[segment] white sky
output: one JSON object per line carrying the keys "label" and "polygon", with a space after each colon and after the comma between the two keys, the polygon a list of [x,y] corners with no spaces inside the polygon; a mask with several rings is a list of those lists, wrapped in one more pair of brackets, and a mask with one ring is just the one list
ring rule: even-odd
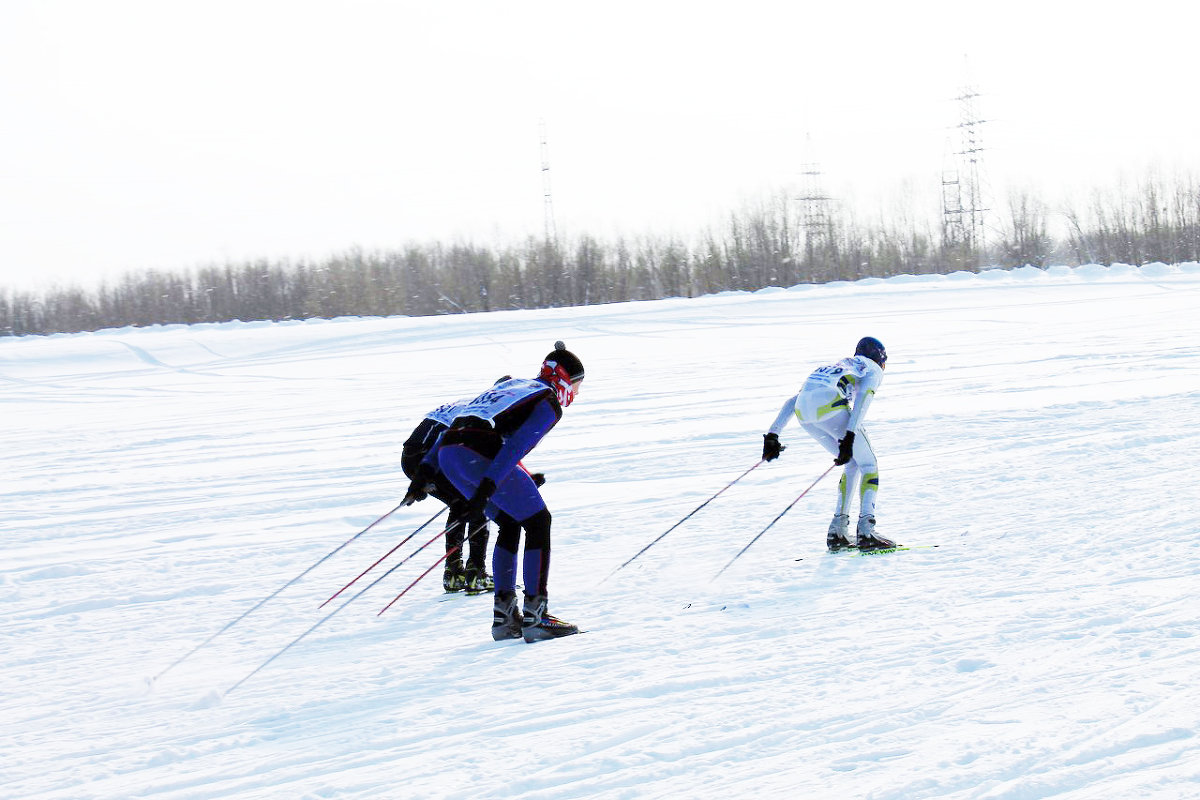
{"label": "white sky", "polygon": [[796,188],[805,162],[819,163],[827,191],[871,214],[894,207],[909,190],[936,208],[943,161],[960,111],[953,99],[969,81],[979,90],[987,177],[1001,199],[1009,186],[1028,188],[1052,204],[1074,191],[1143,176],[1151,167],[1175,174],[1200,167],[1200,109],[1195,102],[1194,32],[1200,13],[1188,4],[1153,2],[1114,6],[1060,2],[908,3],[699,2],[297,2],[290,0],[175,2],[4,0],[0,15],[0,288],[55,281],[90,281],[128,269],[179,268],[250,258],[318,257],[359,245],[369,249],[458,237],[505,244],[543,232],[543,202],[539,121],[546,121],[555,213],[560,234],[693,234],[774,190]]}

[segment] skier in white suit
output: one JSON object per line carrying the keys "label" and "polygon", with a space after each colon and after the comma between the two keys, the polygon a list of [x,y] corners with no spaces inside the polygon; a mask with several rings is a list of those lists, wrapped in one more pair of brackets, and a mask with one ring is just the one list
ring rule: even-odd
{"label": "skier in white suit", "polygon": [[875,507],[879,480],[877,460],[862,424],[875,393],[882,381],[887,355],[883,344],[875,337],[864,337],[857,344],[855,355],[818,368],[807,378],[800,391],[784,403],[775,421],[764,436],[763,459],[769,461],[778,458],[784,448],[778,436],[794,414],[801,427],[835,457],[834,464],[845,467],[839,485],[837,503],[827,536],[827,546],[831,551],[849,547],[849,516],[853,491],[858,488],[860,516],[857,521],[855,546],[862,550],[896,547],[896,543],[875,533]]}

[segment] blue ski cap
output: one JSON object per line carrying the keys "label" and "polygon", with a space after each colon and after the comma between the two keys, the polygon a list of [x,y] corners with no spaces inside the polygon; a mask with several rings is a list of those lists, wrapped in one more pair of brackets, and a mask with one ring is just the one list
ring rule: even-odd
{"label": "blue ski cap", "polygon": [[887,354],[883,344],[877,338],[867,336],[858,341],[855,351],[855,355],[866,357],[883,367],[887,360]]}

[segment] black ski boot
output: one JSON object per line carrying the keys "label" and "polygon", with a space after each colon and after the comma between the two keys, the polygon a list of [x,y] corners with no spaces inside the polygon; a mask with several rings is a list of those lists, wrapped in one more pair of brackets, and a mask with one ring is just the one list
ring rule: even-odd
{"label": "black ski boot", "polygon": [[886,538],[876,535],[874,531],[876,519],[872,516],[860,516],[857,525],[857,548],[862,551],[885,549],[897,547],[897,543]]}
{"label": "black ski boot", "polygon": [[513,590],[496,592],[494,600],[494,607],[492,629],[492,636],[494,640],[499,641],[511,639],[517,639],[522,637],[522,616],[521,607]]}
{"label": "black ski boot", "polygon": [[466,595],[476,595],[494,591],[494,581],[483,566],[468,563],[465,568],[464,577],[464,587]]}
{"label": "black ski boot", "polygon": [[562,637],[578,633],[579,631],[577,626],[559,619],[549,614],[547,610],[547,597],[543,595],[531,596],[526,594],[524,602],[521,634],[527,643]]}
{"label": "black ski boot", "polygon": [[458,592],[463,590],[466,586],[466,578],[464,568],[461,559],[455,558],[446,561],[443,576],[443,587],[446,592]]}

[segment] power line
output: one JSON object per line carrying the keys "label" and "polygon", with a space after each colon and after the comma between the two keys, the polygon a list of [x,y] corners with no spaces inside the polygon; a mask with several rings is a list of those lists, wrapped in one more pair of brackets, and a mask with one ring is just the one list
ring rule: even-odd
{"label": "power line", "polygon": [[539,125],[542,179],[544,203],[544,238],[547,245],[557,246],[557,235],[551,188],[547,133],[545,121],[540,119]]}

